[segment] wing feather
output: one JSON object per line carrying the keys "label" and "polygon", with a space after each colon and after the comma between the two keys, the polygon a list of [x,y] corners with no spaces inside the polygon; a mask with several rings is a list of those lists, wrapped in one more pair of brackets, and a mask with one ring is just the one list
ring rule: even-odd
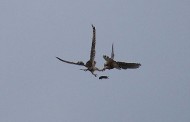
{"label": "wing feather", "polygon": [[112,48],[111,59],[114,59],[114,48],[112,43]]}
{"label": "wing feather", "polygon": [[64,60],[58,57],[56,57],[57,59],[63,62],[70,64],[78,65],[85,66],[85,65],[82,61],[78,61],[77,63],[69,61]]}
{"label": "wing feather", "polygon": [[95,52],[96,38],[96,30],[94,26],[92,24],[93,31],[92,44],[91,49],[90,60],[93,64],[95,57],[95,53],[97,52]]}
{"label": "wing feather", "polygon": [[142,65],[139,63],[131,63],[121,62],[117,62],[117,64],[118,64],[120,68],[125,69],[135,69],[140,67]]}

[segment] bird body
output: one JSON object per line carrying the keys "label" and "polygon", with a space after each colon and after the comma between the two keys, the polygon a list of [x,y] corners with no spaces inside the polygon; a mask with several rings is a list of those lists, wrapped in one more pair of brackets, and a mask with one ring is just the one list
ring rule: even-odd
{"label": "bird body", "polygon": [[95,52],[96,40],[96,30],[94,26],[92,24],[93,32],[92,42],[90,56],[89,62],[88,60],[85,65],[82,61],[75,62],[77,63],[73,62],[64,60],[58,57],[55,57],[58,59],[63,62],[76,65],[84,66],[88,69],[82,69],[80,70],[86,71],[90,71],[95,77],[98,75],[93,73],[97,70],[100,71],[96,66],[95,68],[96,63],[95,59],[95,55],[96,51]]}
{"label": "bird body", "polygon": [[135,69],[140,67],[142,65],[139,63],[129,63],[125,62],[117,61],[114,60],[114,54],[115,56],[114,52],[114,48],[112,43],[112,47],[111,58],[108,57],[110,56],[103,55],[103,59],[104,58],[106,62],[105,62],[103,70],[110,69],[108,70],[113,69],[115,68],[120,70],[123,69]]}
{"label": "bird body", "polygon": [[[93,33],[91,46],[90,55],[90,59],[85,63],[81,61],[75,62],[73,62],[61,59],[62,58],[56,57],[56,58],[61,61],[65,63],[77,65],[86,67],[86,69],[79,69],[85,71],[90,71],[95,77],[98,75],[93,72],[98,71],[105,71],[107,69],[114,69],[114,68],[119,70],[123,69],[127,70],[125,69],[135,69],[140,67],[142,65],[139,63],[131,63],[120,61],[115,61],[114,58],[115,54],[114,53],[114,48],[112,43],[112,46],[111,57],[107,56],[108,55],[103,55],[103,59],[104,58],[106,62],[104,64],[104,68],[100,70],[100,69],[96,67],[96,63],[95,59],[96,49],[95,50],[96,44],[96,29],[92,24]],[[108,76],[100,76],[99,79],[108,79]]]}

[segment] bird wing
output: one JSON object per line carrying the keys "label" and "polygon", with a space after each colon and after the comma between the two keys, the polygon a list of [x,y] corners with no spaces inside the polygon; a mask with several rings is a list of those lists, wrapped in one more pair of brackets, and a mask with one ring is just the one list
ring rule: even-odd
{"label": "bird wing", "polygon": [[78,61],[77,63],[64,60],[58,57],[56,57],[57,59],[61,61],[66,63],[78,65],[85,66],[85,65],[82,61]]}
{"label": "bird wing", "polygon": [[117,62],[117,64],[118,64],[120,68],[125,69],[135,69],[140,67],[142,65],[139,63],[131,63],[121,62]]}
{"label": "bird wing", "polygon": [[96,52],[95,52],[96,38],[96,30],[94,26],[92,24],[93,32],[92,43],[90,56],[90,60],[93,64],[94,63],[95,55]]}
{"label": "bird wing", "polygon": [[112,48],[111,59],[114,59],[114,48],[112,43]]}

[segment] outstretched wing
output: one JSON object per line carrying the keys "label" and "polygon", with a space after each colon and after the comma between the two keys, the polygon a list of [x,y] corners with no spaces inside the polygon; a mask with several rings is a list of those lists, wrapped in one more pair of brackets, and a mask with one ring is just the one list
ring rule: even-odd
{"label": "outstretched wing", "polygon": [[64,60],[58,57],[56,57],[57,59],[61,61],[66,63],[78,65],[85,66],[85,65],[82,61],[78,61],[77,63]]}
{"label": "outstretched wing", "polygon": [[114,59],[114,48],[112,43],[112,48],[111,59]]}
{"label": "outstretched wing", "polygon": [[91,49],[90,60],[93,64],[95,57],[95,53],[97,52],[95,52],[96,38],[96,30],[94,26],[92,24],[93,32],[92,42]]}
{"label": "outstretched wing", "polygon": [[118,64],[120,68],[125,69],[135,69],[140,67],[142,65],[139,63],[131,63],[121,62],[117,62],[117,64]]}

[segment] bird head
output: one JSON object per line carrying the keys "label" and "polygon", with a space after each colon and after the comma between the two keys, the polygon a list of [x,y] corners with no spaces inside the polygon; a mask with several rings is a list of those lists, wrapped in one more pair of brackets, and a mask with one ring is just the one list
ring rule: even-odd
{"label": "bird head", "polygon": [[103,55],[103,57],[107,62],[109,59],[109,57],[105,55]]}

